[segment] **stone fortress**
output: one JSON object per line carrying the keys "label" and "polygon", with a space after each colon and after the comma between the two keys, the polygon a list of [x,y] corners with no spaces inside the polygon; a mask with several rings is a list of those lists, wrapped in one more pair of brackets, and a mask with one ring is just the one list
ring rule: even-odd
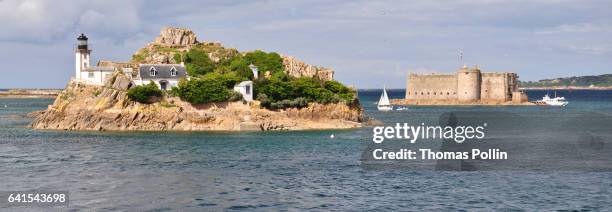
{"label": "stone fortress", "polygon": [[509,72],[482,72],[477,66],[470,68],[463,66],[455,74],[419,74],[409,73],[407,80],[407,85],[405,99],[393,100],[392,103],[396,104],[419,105],[450,105],[473,104],[497,105],[502,104],[529,104],[527,95],[518,89],[518,74]]}

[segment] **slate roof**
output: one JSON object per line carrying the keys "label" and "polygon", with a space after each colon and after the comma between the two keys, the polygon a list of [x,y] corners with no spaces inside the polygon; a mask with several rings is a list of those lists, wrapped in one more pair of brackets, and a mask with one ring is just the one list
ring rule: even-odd
{"label": "slate roof", "polygon": [[[180,65],[181,64],[140,64],[139,67],[139,75],[142,80],[155,79],[169,78],[170,79],[177,79],[186,77],[187,75],[185,67]],[[150,75],[150,71],[151,67],[155,68],[156,72],[156,73],[155,77]],[[175,68],[177,72],[176,76],[171,76],[171,70],[173,66]]]}

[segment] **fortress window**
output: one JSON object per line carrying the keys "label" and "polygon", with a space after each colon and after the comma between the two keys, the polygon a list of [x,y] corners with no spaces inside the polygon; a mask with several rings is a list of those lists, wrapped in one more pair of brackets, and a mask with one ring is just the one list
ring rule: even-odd
{"label": "fortress window", "polygon": [[421,96],[422,95],[425,93],[421,92]]}
{"label": "fortress window", "polygon": [[433,92],[433,95],[436,95],[436,92]]}
{"label": "fortress window", "polygon": [[453,95],[456,95],[456,92],[453,92]]}
{"label": "fortress window", "polygon": [[467,92],[464,93],[467,94]]}
{"label": "fortress window", "polygon": [[430,92],[427,92],[427,95],[430,95]]}
{"label": "fortress window", "polygon": [[410,92],[408,92],[408,95],[410,95]]}
{"label": "fortress window", "polygon": [[447,95],[450,95],[449,91],[448,93],[447,91]]}

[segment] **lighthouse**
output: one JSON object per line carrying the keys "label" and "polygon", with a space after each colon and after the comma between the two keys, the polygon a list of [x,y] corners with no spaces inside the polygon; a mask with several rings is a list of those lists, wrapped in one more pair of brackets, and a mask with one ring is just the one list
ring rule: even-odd
{"label": "lighthouse", "polygon": [[81,73],[82,71],[90,66],[90,56],[91,50],[88,49],[88,38],[82,33],[77,39],[77,41],[75,51],[75,60],[76,58],[75,66],[76,70],[75,79],[77,80],[81,80]]}

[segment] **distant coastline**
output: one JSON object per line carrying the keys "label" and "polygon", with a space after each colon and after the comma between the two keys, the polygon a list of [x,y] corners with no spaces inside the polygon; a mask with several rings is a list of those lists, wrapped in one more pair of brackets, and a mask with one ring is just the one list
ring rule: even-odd
{"label": "distant coastline", "polygon": [[62,90],[60,89],[0,89],[0,98],[55,98]]}
{"label": "distant coastline", "polygon": [[543,87],[522,87],[518,89],[522,90],[612,90],[612,86],[547,86]]}

